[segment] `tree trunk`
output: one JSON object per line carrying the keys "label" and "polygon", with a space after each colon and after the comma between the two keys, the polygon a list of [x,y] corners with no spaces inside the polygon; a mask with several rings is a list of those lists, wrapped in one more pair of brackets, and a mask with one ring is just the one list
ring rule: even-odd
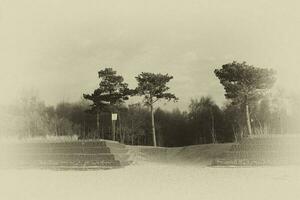
{"label": "tree trunk", "polygon": [[[97,125],[97,135],[98,133],[100,137],[100,124],[99,119],[100,121],[100,115],[98,110],[97,109],[97,114],[96,118],[97,122],[96,121]],[[94,137],[95,139],[95,134]]]}
{"label": "tree trunk", "polygon": [[132,133],[131,138],[131,145],[134,145],[134,135]]}
{"label": "tree trunk", "polygon": [[83,128],[83,139],[86,139],[86,121],[84,117]]}
{"label": "tree trunk", "polygon": [[231,125],[234,135],[235,141],[236,144],[238,141],[238,137],[237,132],[234,126],[235,125]]}
{"label": "tree trunk", "polygon": [[257,123],[258,121],[259,128],[259,132],[262,136],[262,134],[267,134],[264,132],[264,128],[262,127],[264,127],[258,118],[256,118]]}
{"label": "tree trunk", "polygon": [[246,120],[248,135],[248,136],[252,136],[252,132],[250,119],[249,108],[248,102],[246,102],[245,105]]}
{"label": "tree trunk", "polygon": [[151,117],[152,127],[153,141],[153,146],[156,147],[157,146],[156,139],[155,126],[154,117],[154,113],[153,106],[151,103],[150,107],[151,111]]}
{"label": "tree trunk", "polygon": [[122,130],[122,126],[121,117],[119,113],[119,119],[118,117],[119,123],[118,122],[119,127],[118,131],[119,129],[119,132],[120,142],[123,143],[125,143],[125,131]]}
{"label": "tree trunk", "polygon": [[215,144],[216,142],[215,125],[214,124],[214,116],[212,110],[212,108],[210,108],[211,122],[211,128],[212,142],[213,143]]}

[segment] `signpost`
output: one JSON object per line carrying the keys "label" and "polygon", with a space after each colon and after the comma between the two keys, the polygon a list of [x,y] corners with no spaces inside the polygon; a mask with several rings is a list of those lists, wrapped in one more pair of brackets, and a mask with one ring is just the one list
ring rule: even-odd
{"label": "signpost", "polygon": [[112,113],[112,138],[113,136],[112,140],[115,141],[116,139],[116,127],[117,113]]}
{"label": "signpost", "polygon": [[112,113],[112,121],[116,121],[117,119],[117,113]]}

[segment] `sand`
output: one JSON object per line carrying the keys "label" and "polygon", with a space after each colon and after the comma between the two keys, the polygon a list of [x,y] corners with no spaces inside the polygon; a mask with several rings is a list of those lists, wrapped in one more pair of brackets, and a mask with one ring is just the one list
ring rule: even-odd
{"label": "sand", "polygon": [[77,200],[81,199],[94,200],[117,200],[121,199],[136,200],[163,200],[167,199],[172,200],[245,200],[249,199],[254,200],[278,200],[276,199],[297,200],[300,198],[300,166],[262,167],[210,167],[209,164],[212,158],[219,156],[230,147],[230,144],[219,145],[201,145],[178,148],[131,147],[129,151],[133,154],[134,162],[132,165],[121,168],[109,170],[79,171],[62,171],[31,169],[16,170],[11,169],[7,170],[0,170],[0,200]]}
{"label": "sand", "polygon": [[167,164],[148,162],[141,162],[133,165],[118,169],[108,170],[86,171],[62,171],[40,170],[0,170],[0,199],[7,200],[75,200],[83,199],[96,200],[102,199],[109,200],[127,199],[130,200],[152,199],[151,200],[159,199],[186,200],[198,199],[211,200],[223,200],[260,199],[264,200],[271,199],[299,199],[300,195],[300,167],[266,167],[244,168],[219,168],[207,167],[196,165],[183,165]]}

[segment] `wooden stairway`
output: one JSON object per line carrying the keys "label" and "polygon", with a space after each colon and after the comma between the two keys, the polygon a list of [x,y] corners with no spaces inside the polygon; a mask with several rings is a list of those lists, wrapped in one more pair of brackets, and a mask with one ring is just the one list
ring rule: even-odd
{"label": "wooden stairway", "polygon": [[274,165],[272,166],[281,165],[300,165],[300,137],[296,135],[268,135],[266,136],[260,136],[245,138],[239,143],[233,145],[230,150],[226,152],[223,156],[213,160],[212,165],[217,166],[251,166]]}
{"label": "wooden stairway", "polygon": [[114,141],[94,140],[82,140],[78,141],[42,141],[28,142],[9,144],[2,145],[0,156],[0,167],[11,168],[33,168],[56,169],[76,169],[80,170],[95,169],[109,169],[121,167],[130,164],[128,151],[125,145]]}

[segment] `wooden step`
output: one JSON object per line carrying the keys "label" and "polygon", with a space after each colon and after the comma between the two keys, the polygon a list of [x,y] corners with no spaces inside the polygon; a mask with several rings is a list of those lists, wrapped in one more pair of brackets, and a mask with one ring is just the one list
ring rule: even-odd
{"label": "wooden step", "polygon": [[279,136],[271,137],[265,136],[263,137],[258,137],[246,138],[241,141],[241,143],[233,145],[230,150],[225,153],[222,157],[218,158],[213,161],[213,165],[231,165],[242,166],[265,165],[289,165],[300,164],[300,137],[292,136],[294,137],[286,136]]}
{"label": "wooden step", "polygon": [[18,168],[38,167],[45,168],[49,165],[49,168],[54,168],[65,167],[70,169],[73,168],[100,168],[118,167],[130,164],[128,150],[125,145],[114,141],[92,140],[82,140],[80,141],[70,141],[66,142],[56,141],[30,142],[7,144],[1,146],[0,158],[1,162],[7,163],[7,165],[14,166]]}

